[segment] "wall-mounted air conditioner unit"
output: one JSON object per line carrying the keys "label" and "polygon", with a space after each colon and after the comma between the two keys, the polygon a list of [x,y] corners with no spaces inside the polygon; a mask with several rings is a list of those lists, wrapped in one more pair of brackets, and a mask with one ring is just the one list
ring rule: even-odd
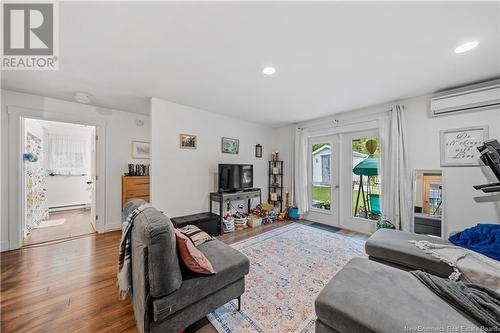
{"label": "wall-mounted air conditioner unit", "polygon": [[500,82],[497,80],[487,85],[481,84],[482,86],[475,85],[468,88],[462,88],[440,93],[431,98],[430,107],[432,116],[436,116],[447,115],[459,112],[478,111],[496,107],[500,109]]}

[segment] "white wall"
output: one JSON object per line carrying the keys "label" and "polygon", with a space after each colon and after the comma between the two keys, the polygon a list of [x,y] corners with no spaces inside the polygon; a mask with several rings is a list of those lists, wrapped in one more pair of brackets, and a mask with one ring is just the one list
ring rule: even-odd
{"label": "white wall", "polygon": [[[219,163],[243,163],[254,164],[254,186],[262,189],[263,201],[267,201],[268,171],[268,164],[271,152],[277,148],[274,130],[264,126],[177,104],[152,97],[151,101],[152,171],[152,203],[171,217],[208,211],[209,205],[209,192],[216,190],[217,168]],[[221,154],[221,140],[222,136],[240,139],[239,155]],[[179,133],[198,135],[198,149],[194,150],[179,148]],[[259,142],[263,147],[263,158],[255,158],[255,146]]]}
{"label": "white wall", "polygon": [[[86,170],[85,175],[76,175],[68,176],[62,175],[52,176],[48,176],[46,181],[47,187],[47,204],[49,208],[54,208],[66,206],[83,205],[88,205],[91,201],[91,187],[86,183],[91,180],[91,143],[92,127],[73,124],[44,121],[40,121],[44,127],[46,134],[47,144],[49,134],[56,134],[72,136],[85,139],[88,144],[86,146]],[[46,170],[48,170],[49,155],[45,157],[46,166]]]}
{"label": "white wall", "polygon": [[[450,231],[461,230],[479,223],[500,223],[500,194],[485,194],[473,189],[472,185],[498,181],[488,167],[440,167],[440,148],[439,143],[441,130],[482,125],[489,125],[489,136],[500,140],[500,109],[457,114],[440,117],[430,117],[430,95],[426,95],[398,101],[396,102],[405,106],[407,129],[408,151],[412,169],[443,170],[443,202],[444,206],[443,217],[443,235],[448,235]],[[339,124],[361,121],[378,117],[377,114],[389,109],[389,105],[385,104],[365,108],[297,124],[301,127],[316,126],[328,127],[330,123],[333,129],[334,119],[340,119]],[[293,149],[293,139],[281,149]],[[329,131],[337,132],[338,128]],[[325,135],[329,130],[322,131]]]}
{"label": "white wall", "polygon": [[[9,188],[8,153],[9,146],[8,119],[7,107],[12,106],[40,110],[41,115],[46,111],[64,114],[82,115],[105,123],[106,129],[106,141],[105,174],[99,177],[105,176],[105,203],[104,230],[119,229],[121,222],[121,175],[127,171],[127,163],[144,163],[145,160],[131,160],[131,141],[135,140],[142,141],[149,141],[149,117],[143,115],[92,106],[10,91],[2,90],[1,111],[1,179],[2,186],[1,205],[1,234],[2,250],[9,248],[9,232],[8,221],[9,197],[8,192]],[[139,127],[134,124],[134,119],[140,119],[144,121],[144,126]]]}
{"label": "white wall", "polygon": [[292,181],[294,173],[293,159],[294,153],[294,148],[293,144],[295,127],[293,126],[287,126],[275,129],[274,130],[274,144],[276,148],[275,150],[279,151],[279,159],[284,161],[284,172],[283,179],[284,193],[288,191],[289,195],[290,205],[293,201]]}
{"label": "white wall", "polygon": [[89,186],[86,182],[90,180],[89,175],[81,176],[72,176],[58,175],[56,176],[48,176],[46,181],[47,191],[47,205],[50,209],[55,208],[66,207],[71,208],[71,206],[89,205],[91,201],[91,190]]}
{"label": "white wall", "polygon": [[45,142],[44,131],[43,126],[39,120],[33,119],[26,119],[25,124],[25,132],[29,132],[39,138],[42,142],[42,152],[44,158],[45,156]]}
{"label": "white wall", "polygon": [[489,125],[489,136],[500,140],[500,109],[457,114],[440,117],[430,117],[429,104],[430,96],[423,96],[404,101],[407,126],[407,133],[410,163],[414,169],[423,169],[427,170],[438,169],[443,169],[444,209],[444,226],[443,235],[448,235],[450,231],[460,230],[478,223],[500,223],[500,194],[489,195],[473,189],[473,185],[491,182],[498,182],[488,167],[440,167],[440,130],[468,127],[482,125]]}

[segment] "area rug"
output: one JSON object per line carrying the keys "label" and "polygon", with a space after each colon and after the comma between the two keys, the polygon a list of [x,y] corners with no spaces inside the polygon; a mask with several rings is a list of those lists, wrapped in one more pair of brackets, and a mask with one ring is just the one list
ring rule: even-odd
{"label": "area rug", "polygon": [[42,221],[36,228],[43,228],[56,226],[63,225],[66,221],[66,219],[65,218],[60,218],[62,219],[46,220]]}
{"label": "area rug", "polygon": [[207,316],[218,332],[225,333],[277,333],[296,332],[305,333],[314,332],[315,315],[314,310],[314,302],[318,294],[336,273],[353,257],[366,257],[364,250],[364,240],[352,238],[305,225],[291,224],[242,241],[231,245],[250,259],[250,271],[245,280],[246,289],[242,299],[242,311],[238,313],[236,301],[229,302]]}

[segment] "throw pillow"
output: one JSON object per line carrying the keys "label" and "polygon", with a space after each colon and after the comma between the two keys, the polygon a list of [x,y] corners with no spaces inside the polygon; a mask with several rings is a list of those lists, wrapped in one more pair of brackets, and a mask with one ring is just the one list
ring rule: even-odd
{"label": "throw pillow", "polygon": [[193,243],[196,247],[206,242],[206,241],[213,240],[213,237],[196,226],[192,225],[187,225],[187,226],[180,228],[181,233],[188,237]]}
{"label": "throw pillow", "polygon": [[175,229],[177,244],[177,246],[181,260],[187,269],[193,272],[207,275],[211,275],[216,273],[214,269],[209,261],[202,252],[197,249],[189,238],[182,233],[179,229]]}

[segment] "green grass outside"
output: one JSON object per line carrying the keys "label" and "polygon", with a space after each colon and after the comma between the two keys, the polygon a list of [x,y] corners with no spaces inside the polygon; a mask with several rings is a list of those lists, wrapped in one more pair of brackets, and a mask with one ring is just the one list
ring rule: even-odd
{"label": "green grass outside", "polygon": [[312,199],[314,200],[318,200],[326,202],[326,201],[330,201],[330,199],[331,187],[319,186],[313,186],[312,195]]}
{"label": "green grass outside", "polygon": [[[330,187],[320,186],[313,186],[312,193],[312,199],[314,200],[318,200],[326,202],[327,201],[331,201],[330,197],[331,189]],[[353,190],[352,201],[352,210],[354,216],[354,211],[358,192],[357,190]],[[361,207],[363,206],[363,202],[361,196],[360,199],[359,206]]]}

